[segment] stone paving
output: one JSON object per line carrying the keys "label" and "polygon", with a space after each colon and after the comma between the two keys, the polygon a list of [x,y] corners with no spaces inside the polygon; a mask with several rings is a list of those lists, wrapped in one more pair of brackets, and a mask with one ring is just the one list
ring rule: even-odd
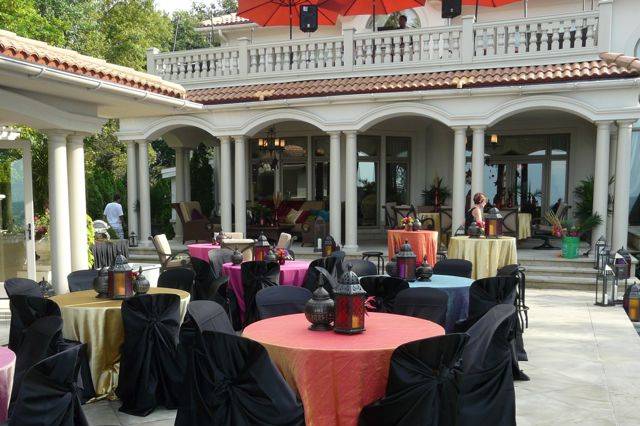
{"label": "stone paving", "polygon": [[[527,303],[530,307],[529,326],[525,333],[525,344],[530,361],[521,363],[521,367],[531,378],[531,382],[516,382],[517,418],[519,425],[562,425],[571,424],[594,425],[640,425],[640,414],[636,401],[640,393],[640,338],[621,307],[606,308],[593,306],[593,293],[574,291],[532,289],[527,292]],[[159,409],[145,418],[134,417],[118,412],[119,402],[102,401],[83,406],[92,426],[123,425],[167,426],[173,425],[175,412]],[[2,324],[0,335],[6,339],[6,325]]]}

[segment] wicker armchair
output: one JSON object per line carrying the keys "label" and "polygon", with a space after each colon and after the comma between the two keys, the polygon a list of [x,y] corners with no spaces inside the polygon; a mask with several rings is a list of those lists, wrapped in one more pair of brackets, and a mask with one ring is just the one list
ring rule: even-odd
{"label": "wicker armchair", "polygon": [[211,241],[213,231],[213,227],[209,220],[202,213],[200,203],[196,201],[189,202],[183,202],[173,203],[172,206],[176,212],[182,225],[183,233],[183,244],[187,241]]}
{"label": "wicker armchair", "polygon": [[152,241],[158,255],[159,260],[161,264],[161,271],[164,271],[168,269],[180,267],[189,267],[191,263],[191,258],[187,251],[181,251],[173,254],[170,245],[165,234],[157,234],[151,238]]}

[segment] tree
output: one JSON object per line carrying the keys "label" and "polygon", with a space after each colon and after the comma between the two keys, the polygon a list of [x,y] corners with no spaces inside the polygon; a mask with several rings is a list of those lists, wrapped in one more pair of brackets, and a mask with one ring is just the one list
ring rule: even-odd
{"label": "tree", "polygon": [[60,21],[51,21],[40,15],[35,3],[33,0],[0,0],[0,28],[14,32],[20,36],[32,38],[50,43],[56,45],[61,45],[64,41],[64,27]]}

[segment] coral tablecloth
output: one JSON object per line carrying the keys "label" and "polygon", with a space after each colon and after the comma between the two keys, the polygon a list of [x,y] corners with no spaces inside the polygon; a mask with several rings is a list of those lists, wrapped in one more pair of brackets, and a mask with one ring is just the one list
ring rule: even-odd
{"label": "coral tablecloth", "polygon": [[0,347],[0,421],[3,422],[7,420],[8,407],[9,405],[14,377],[16,357],[13,351],[12,351],[6,347]]}
{"label": "coral tablecloth", "polygon": [[518,240],[526,239],[531,237],[531,227],[532,217],[531,213],[518,213]]}
{"label": "coral tablecloth", "polygon": [[502,237],[495,239],[482,238],[472,239],[466,236],[455,236],[450,239],[448,250],[448,258],[455,259],[466,259],[473,263],[472,279],[478,279],[495,276],[498,269],[504,266],[517,263],[517,256],[516,239],[513,237]]}
{"label": "coral tablecloth", "polygon": [[[120,348],[124,340],[124,332],[121,314],[121,300],[97,299],[95,290],[87,290],[55,296],[51,298],[60,306],[63,320],[63,336],[68,339],[76,340],[87,344],[87,348],[91,373],[97,398],[106,397],[116,400],[115,390],[117,386],[119,370]],[[149,294],[164,293],[170,293],[179,295],[181,300],[180,307],[181,318],[183,318],[190,298],[189,292],[168,288],[150,288]]]}
{"label": "coral tablecloth", "polygon": [[452,332],[454,326],[457,321],[466,319],[468,315],[469,299],[469,289],[474,280],[468,278],[445,275],[433,275],[430,281],[426,282],[420,281],[413,281],[409,282],[410,288],[418,288],[425,287],[438,289],[446,292],[448,296],[448,306],[446,318],[445,329],[448,332]]}
{"label": "coral tablecloth", "polygon": [[265,346],[271,358],[282,373],[285,379],[299,395],[304,406],[306,426],[355,425],[362,407],[385,395],[391,355],[395,348],[407,342],[444,334],[444,329],[435,323],[412,317],[380,313],[369,313],[365,320],[366,332],[356,335],[341,335],[331,331],[323,332],[307,330],[309,325],[303,314],[276,317],[254,323],[245,328],[243,336],[258,341]]}
{"label": "coral tablecloth", "polygon": [[436,261],[436,257],[438,244],[438,232],[424,230],[420,231],[388,230],[387,233],[388,254],[390,259],[394,256],[404,242],[408,241],[417,257],[417,263],[421,263],[425,254],[430,265],[434,265]]}
{"label": "coral tablecloth", "polygon": [[[286,261],[284,265],[280,265],[279,285],[301,286],[304,282],[310,262],[301,260]],[[229,277],[228,285],[232,288],[236,296],[240,313],[240,317],[244,318],[245,307],[243,286],[242,283],[241,266],[230,263],[223,264],[223,274]]]}
{"label": "coral tablecloth", "polygon": [[211,243],[199,243],[197,244],[191,244],[187,245],[188,251],[191,257],[195,257],[204,261],[208,262],[210,261],[209,256],[209,251],[216,249],[216,250],[220,248],[219,244],[218,246]]}

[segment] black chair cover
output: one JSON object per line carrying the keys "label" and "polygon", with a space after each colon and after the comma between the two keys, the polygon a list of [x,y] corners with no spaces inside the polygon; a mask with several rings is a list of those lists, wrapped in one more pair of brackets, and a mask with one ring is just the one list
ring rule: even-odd
{"label": "black chair cover", "polygon": [[463,426],[491,425],[500,426],[507,426],[516,425],[516,416],[515,395],[511,363],[512,357],[511,346],[509,340],[515,326],[514,319],[515,307],[511,305],[497,305],[490,310],[468,330],[469,338],[463,354],[463,380],[459,403],[460,410],[459,414],[458,425]]}
{"label": "black chair cover", "polygon": [[434,322],[444,327],[446,322],[446,317],[448,305],[448,294],[444,291],[433,288],[409,288],[398,293],[395,302],[393,313],[420,318]]}
{"label": "black chair cover", "polygon": [[184,328],[192,326],[200,333],[204,331],[214,331],[223,332],[231,334],[235,333],[227,315],[223,308],[215,302],[202,300],[190,302],[187,307],[187,312],[181,328],[181,333]]}
{"label": "black chair cover", "polygon": [[377,275],[378,276],[365,276],[360,279],[360,284],[370,297],[371,296],[375,298],[375,310],[379,312],[394,312],[394,303],[399,292],[409,288],[409,283],[401,278]]}
{"label": "black chair cover", "polygon": [[359,277],[369,276],[374,275],[378,275],[378,270],[376,264],[368,260],[358,259],[350,259],[343,262],[343,271],[347,271],[351,265],[351,271],[355,273]]}
{"label": "black chair cover", "polygon": [[260,319],[264,319],[284,315],[303,313],[307,301],[312,298],[312,293],[305,288],[292,286],[276,286],[265,288],[257,292],[255,299]]}
{"label": "black chair cover", "polygon": [[176,267],[164,271],[159,275],[157,283],[158,287],[178,289],[192,293],[195,277],[195,273],[192,269],[181,267]]}
{"label": "black chair cover", "polygon": [[472,278],[471,277],[473,266],[471,262],[467,260],[461,259],[445,259],[437,262],[434,266],[434,274],[443,275],[448,275],[468,278]]}
{"label": "black chair cover", "polygon": [[82,410],[74,382],[79,370],[79,353],[84,345],[77,345],[47,358],[41,361],[29,369],[24,376],[9,422],[9,426],[88,426],[89,424]]}
{"label": "black chair cover", "polygon": [[9,341],[8,347],[16,353],[20,353],[20,347],[24,337],[25,330],[36,320],[40,318],[52,316],[61,317],[60,307],[52,299],[46,299],[41,296],[33,296],[18,294],[10,297],[9,303],[11,314]]}
{"label": "black chair cover", "polygon": [[274,262],[254,261],[241,263],[241,272],[245,306],[243,328],[259,319],[255,298],[258,291],[267,287],[279,285],[280,265]]}
{"label": "black chair cover", "polygon": [[290,426],[304,424],[304,413],[301,405],[270,359],[266,350],[257,342],[234,335],[220,332],[204,331],[199,340],[190,350],[192,359],[188,363],[183,388],[188,397],[183,398],[183,403],[178,409],[175,426],[234,426],[267,425]]}
{"label": "black chair cover", "polygon": [[450,334],[411,342],[398,347],[392,354],[389,376],[385,397],[363,408],[358,423],[364,426],[374,425],[439,426],[455,426],[457,421],[458,401],[462,378],[460,365],[464,347],[468,338],[467,334]]}
{"label": "black chair cover", "polygon": [[[312,292],[317,288],[317,285],[319,273],[316,267],[320,267],[326,270],[333,278],[337,279],[337,267],[340,260],[338,257],[329,256],[313,260],[310,264],[302,287],[303,287]],[[333,296],[333,288],[329,280],[324,280],[323,285],[328,292]]]}
{"label": "black chair cover", "polygon": [[223,306],[227,312],[229,302],[226,293],[227,289],[228,277],[224,276],[216,277],[210,263],[197,258],[192,258],[192,264],[195,274],[195,279],[192,291],[192,301],[199,300],[211,300],[216,302]]}
{"label": "black chair cover", "polygon": [[91,269],[87,270],[80,270],[72,272],[67,276],[68,283],[70,292],[89,290],[93,290],[93,281],[97,276],[99,271],[95,269]]}
{"label": "black chair cover", "polygon": [[24,278],[8,278],[4,283],[5,291],[8,297],[15,295],[27,295],[37,297],[43,297],[42,291],[38,283],[30,279]]}
{"label": "black chair cover", "polygon": [[517,264],[512,264],[499,269],[497,272],[497,276],[512,276],[516,278],[518,283],[515,302],[518,318],[515,343],[518,361],[527,361],[528,357],[524,345],[523,336],[524,330],[528,325],[528,307],[525,302],[526,278],[522,268]]}
{"label": "black chair cover", "polygon": [[213,250],[209,251],[210,264],[216,278],[222,276],[223,264],[231,262],[231,258],[233,254],[232,250],[225,248],[221,248],[217,250]]}
{"label": "black chair cover", "polygon": [[333,257],[337,259],[336,264],[336,268],[335,272],[337,277],[343,276],[342,275],[346,269],[343,268],[343,264],[346,254],[344,251],[340,250],[336,251],[335,251],[328,257]]}
{"label": "black chair cover", "polygon": [[182,371],[177,352],[177,345],[180,317],[180,297],[173,294],[148,294],[124,299],[121,310],[124,328],[124,342],[121,348],[121,356],[119,382],[116,392],[122,403],[120,411],[137,416],[145,416],[152,412],[158,404],[170,409],[176,408],[180,391],[179,386],[182,379]]}

